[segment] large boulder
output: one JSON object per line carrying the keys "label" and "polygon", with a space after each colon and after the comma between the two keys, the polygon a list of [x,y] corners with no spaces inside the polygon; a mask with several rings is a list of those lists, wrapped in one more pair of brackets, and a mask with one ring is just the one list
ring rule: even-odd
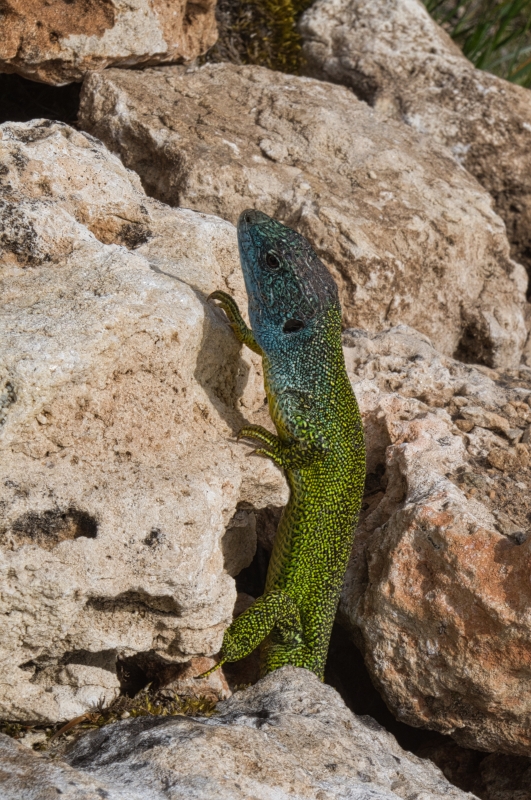
{"label": "large boulder", "polygon": [[204,302],[208,292],[223,287],[246,305],[234,226],[215,217],[167,207],[146,197],[138,180],[99,141],[56,122],[0,125],[0,173],[3,199],[0,204],[0,271],[2,307],[0,322],[0,718],[49,722],[76,716],[100,700],[110,701],[119,689],[115,662],[142,652],[167,662],[186,662],[196,655],[211,655],[219,649],[224,628],[230,622],[236,594],[232,577],[252,560],[256,539],[252,508],[285,501],[284,479],[268,460],[248,458],[248,450],[233,438],[246,419],[260,421],[266,416],[259,357],[241,352],[221,313]]}
{"label": "large boulder", "polygon": [[312,76],[346,85],[386,119],[398,119],[450,149],[453,155],[493,196],[497,211],[505,221],[515,257],[531,270],[531,93],[526,89],[474,68],[448,36],[430,17],[421,0],[317,0],[303,16],[300,25],[307,68]]}
{"label": "large boulder", "polygon": [[316,798],[320,800],[334,800],[371,797],[375,800],[394,800],[411,797],[452,800],[464,800],[468,796],[449,784],[436,767],[401,749],[392,736],[369,717],[357,717],[349,711],[335,690],[322,684],[310,671],[285,666],[219,705],[217,714],[207,719],[148,717],[122,721],[84,736],[70,748],[64,760],[78,772],[102,784],[110,793],[118,791],[118,798],[164,800],[186,797],[192,800],[226,800]]}
{"label": "large boulder", "polygon": [[215,0],[200,0],[191,4],[181,0],[130,0],[126,3],[116,0],[4,0],[0,17],[0,72],[14,72],[30,79],[56,85],[82,80],[89,70],[102,69],[110,65],[129,67],[137,65],[190,61],[210,48],[216,42]]}
{"label": "large boulder", "polygon": [[148,194],[173,205],[214,213],[234,222],[245,207],[256,207],[306,234],[338,282],[346,323],[375,331],[392,324],[406,323],[430,335],[442,353],[493,366],[514,366],[519,361],[525,335],[521,308],[527,281],[524,269],[510,260],[504,224],[493,211],[490,195],[442,148],[401,123],[383,122],[380,116],[343,87],[253,67],[209,63],[201,68],[168,67],[135,72],[115,69],[89,75],[83,85],[79,123],[120,155],[125,165],[137,171]]}
{"label": "large boulder", "polygon": [[424,336],[403,326],[374,335],[359,330],[345,332],[345,358],[363,414],[368,446],[368,472],[365,503],[342,596],[340,613],[362,648],[371,677],[399,721],[452,735],[460,744],[482,750],[531,756],[531,538],[529,534],[531,470],[531,370],[527,368],[507,374],[470,367],[439,354]]}

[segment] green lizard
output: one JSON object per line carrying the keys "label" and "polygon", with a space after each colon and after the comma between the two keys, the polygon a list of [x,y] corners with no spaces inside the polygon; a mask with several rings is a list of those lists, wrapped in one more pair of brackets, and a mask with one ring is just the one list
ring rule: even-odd
{"label": "green lizard", "polygon": [[267,576],[265,593],[230,625],[224,635],[218,667],[224,663],[242,659],[261,644],[261,671],[263,675],[287,664],[307,668],[323,679],[330,636],[361,504],[365,475],[365,455],[363,431],[357,403],[346,372],[341,344],[341,311],[335,282],[303,236],[256,210],[243,211],[238,223],[238,243],[249,304],[250,330],[246,325],[233,298],[219,290],[209,296],[223,308],[238,339],[263,357],[264,380],[270,414],[277,430],[278,436],[260,426],[248,425],[238,435],[261,443],[256,453],[270,458],[285,472],[291,495],[279,524]]}

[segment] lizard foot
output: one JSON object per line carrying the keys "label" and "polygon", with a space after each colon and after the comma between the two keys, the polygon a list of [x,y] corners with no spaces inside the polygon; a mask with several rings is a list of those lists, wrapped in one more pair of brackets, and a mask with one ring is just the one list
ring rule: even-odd
{"label": "lizard foot", "polygon": [[278,438],[277,436],[261,426],[257,425],[250,425],[242,428],[237,435],[238,440],[242,438],[256,439],[272,447],[274,447],[278,442]]}
{"label": "lizard foot", "polygon": [[243,438],[254,439],[264,443],[266,447],[261,447],[253,451],[254,454],[270,458],[281,468],[284,466],[282,456],[282,452],[283,448],[281,442],[277,436],[261,426],[255,425],[249,425],[241,429],[237,435],[237,439]]}
{"label": "lizard foot", "polygon": [[221,290],[217,290],[208,295],[207,302],[214,301],[218,301],[221,307],[225,312],[229,320],[230,326],[240,342],[246,345],[255,352],[262,355],[262,351],[255,340],[252,331],[246,324],[242,316],[237,304],[231,296]]}

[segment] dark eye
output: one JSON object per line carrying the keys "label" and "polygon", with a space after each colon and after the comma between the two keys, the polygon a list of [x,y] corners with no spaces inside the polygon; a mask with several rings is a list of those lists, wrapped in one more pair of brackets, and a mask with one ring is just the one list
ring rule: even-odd
{"label": "dark eye", "polygon": [[283,329],[283,333],[292,333],[296,332],[300,330],[304,327],[304,323],[300,320],[294,319],[290,319],[284,324]]}
{"label": "dark eye", "polygon": [[274,269],[278,269],[280,265],[280,262],[276,255],[272,253],[267,253],[266,256],[266,263],[269,268]]}

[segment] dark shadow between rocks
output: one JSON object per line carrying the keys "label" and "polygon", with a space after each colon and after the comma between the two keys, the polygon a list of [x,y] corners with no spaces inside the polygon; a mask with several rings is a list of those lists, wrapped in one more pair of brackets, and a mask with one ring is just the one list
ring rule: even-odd
{"label": "dark shadow between rocks", "polygon": [[356,714],[362,716],[370,716],[395,737],[402,748],[414,753],[421,745],[443,742],[450,739],[435,732],[413,727],[396,720],[373,684],[364,662],[363,655],[350,638],[348,632],[335,622],[332,634],[325,672],[325,682],[336,689],[348,707]]}
{"label": "dark shadow between rocks", "polygon": [[480,320],[475,319],[464,320],[463,332],[457,347],[453,355],[453,358],[463,363],[472,364],[480,364],[493,369],[494,363],[494,343],[489,334],[486,324]]}
{"label": "dark shadow between rocks", "polygon": [[141,691],[149,686],[150,694],[156,693],[172,682],[177,680],[182,673],[186,671],[189,666],[190,662],[166,662],[152,650],[151,651],[141,652],[129,657],[119,657],[116,663],[116,670],[120,685],[120,692],[122,696],[133,698]]}
{"label": "dark shadow between rocks", "polygon": [[132,698],[148,685],[156,676],[158,670],[164,668],[162,663],[151,650],[150,652],[138,653],[133,656],[118,658],[116,666],[117,670],[117,675],[120,682],[120,688],[121,694],[127,697]]}
{"label": "dark shadow between rocks", "polygon": [[76,126],[81,88],[81,83],[72,83],[65,86],[57,87],[29,80],[15,74],[0,74],[0,123],[9,122],[26,122],[33,119],[41,118],[62,121],[72,126]]}

